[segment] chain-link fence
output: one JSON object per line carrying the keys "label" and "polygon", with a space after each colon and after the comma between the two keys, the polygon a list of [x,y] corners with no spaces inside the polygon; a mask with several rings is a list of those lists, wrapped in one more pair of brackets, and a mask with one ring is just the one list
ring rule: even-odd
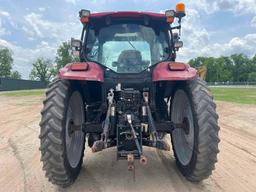
{"label": "chain-link fence", "polygon": [[229,81],[225,82],[207,82],[207,84],[212,86],[216,85],[216,86],[220,85],[218,86],[225,85],[234,85],[243,86],[247,86],[251,85],[254,86],[252,85],[256,86],[256,82],[255,81],[253,82],[246,81],[244,82],[236,82]]}

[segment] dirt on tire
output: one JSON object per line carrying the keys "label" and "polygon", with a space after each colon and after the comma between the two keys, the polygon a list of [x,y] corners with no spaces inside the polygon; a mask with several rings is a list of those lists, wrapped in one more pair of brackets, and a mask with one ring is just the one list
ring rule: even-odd
{"label": "dirt on tire", "polygon": [[200,183],[194,184],[186,180],[179,172],[176,166],[174,157],[171,152],[163,152],[155,149],[145,148],[145,155],[148,159],[148,163],[145,167],[137,163],[135,165],[135,178],[133,172],[127,172],[127,161],[116,161],[116,148],[111,148],[95,154],[91,153],[90,149],[86,145],[84,160],[81,172],[76,181],[70,188],[63,189],[53,185],[45,178],[40,160],[39,141],[38,137],[39,133],[40,110],[42,109],[42,103],[43,97],[14,97],[0,96],[0,183],[1,191],[65,191],[92,191],[96,192],[105,191],[190,191],[255,191],[256,187],[256,106],[242,105],[223,102],[217,102],[217,110],[219,114],[220,135],[221,141],[219,146],[220,152],[218,156],[218,162],[212,176]]}

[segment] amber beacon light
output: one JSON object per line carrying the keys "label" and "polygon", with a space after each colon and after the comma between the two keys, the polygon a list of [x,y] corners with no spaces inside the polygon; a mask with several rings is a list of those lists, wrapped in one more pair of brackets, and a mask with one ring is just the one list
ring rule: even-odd
{"label": "amber beacon light", "polygon": [[185,4],[181,3],[180,3],[176,5],[176,13],[178,17],[184,17],[185,15]]}

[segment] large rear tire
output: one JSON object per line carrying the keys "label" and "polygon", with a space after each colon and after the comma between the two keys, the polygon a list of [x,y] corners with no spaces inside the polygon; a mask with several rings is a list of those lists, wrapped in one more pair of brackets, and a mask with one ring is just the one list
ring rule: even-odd
{"label": "large rear tire", "polygon": [[39,138],[40,138],[41,161],[43,162],[43,169],[46,173],[46,177],[54,184],[64,187],[71,185],[77,177],[80,171],[83,159],[85,140],[85,136],[82,130],[76,130],[72,127],[80,127],[84,122],[84,100],[80,90],[75,86],[71,86],[70,81],[60,80],[58,79],[52,83],[46,93],[46,98],[44,101],[44,106],[41,112],[42,115],[40,125],[41,129]]}
{"label": "large rear tire", "polygon": [[176,88],[172,97],[171,104],[171,118],[174,123],[182,123],[186,126],[182,128],[174,130],[171,135],[172,139],[172,144],[177,166],[183,175],[189,180],[194,182],[198,182],[209,177],[214,169],[217,161],[218,147],[219,139],[218,134],[219,130],[218,121],[218,116],[216,113],[216,106],[211,95],[210,91],[207,87],[205,82],[199,79],[182,83]]}

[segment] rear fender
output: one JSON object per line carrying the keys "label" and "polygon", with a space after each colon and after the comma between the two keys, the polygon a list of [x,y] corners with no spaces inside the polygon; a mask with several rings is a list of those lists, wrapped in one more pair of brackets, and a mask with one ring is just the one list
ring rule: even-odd
{"label": "rear fender", "polygon": [[177,63],[178,62],[173,62],[167,61],[169,62],[162,62],[158,64],[157,65],[153,70],[152,77],[152,79],[154,82],[159,81],[180,80],[192,80],[198,78],[198,74],[197,70],[191,67],[187,64],[183,63],[178,63],[179,64],[183,64],[185,65],[185,69],[183,70],[171,70],[169,69],[169,65],[170,63],[177,64]]}
{"label": "rear fender", "polygon": [[[58,74],[59,78],[63,79],[74,80],[81,80],[92,81],[96,81],[103,82],[104,80],[104,72],[102,68],[97,64],[92,62],[88,62],[84,63],[83,62],[79,63],[72,63],[68,64],[64,67],[60,69]],[[72,70],[72,64],[81,64],[88,65],[87,70]]]}

